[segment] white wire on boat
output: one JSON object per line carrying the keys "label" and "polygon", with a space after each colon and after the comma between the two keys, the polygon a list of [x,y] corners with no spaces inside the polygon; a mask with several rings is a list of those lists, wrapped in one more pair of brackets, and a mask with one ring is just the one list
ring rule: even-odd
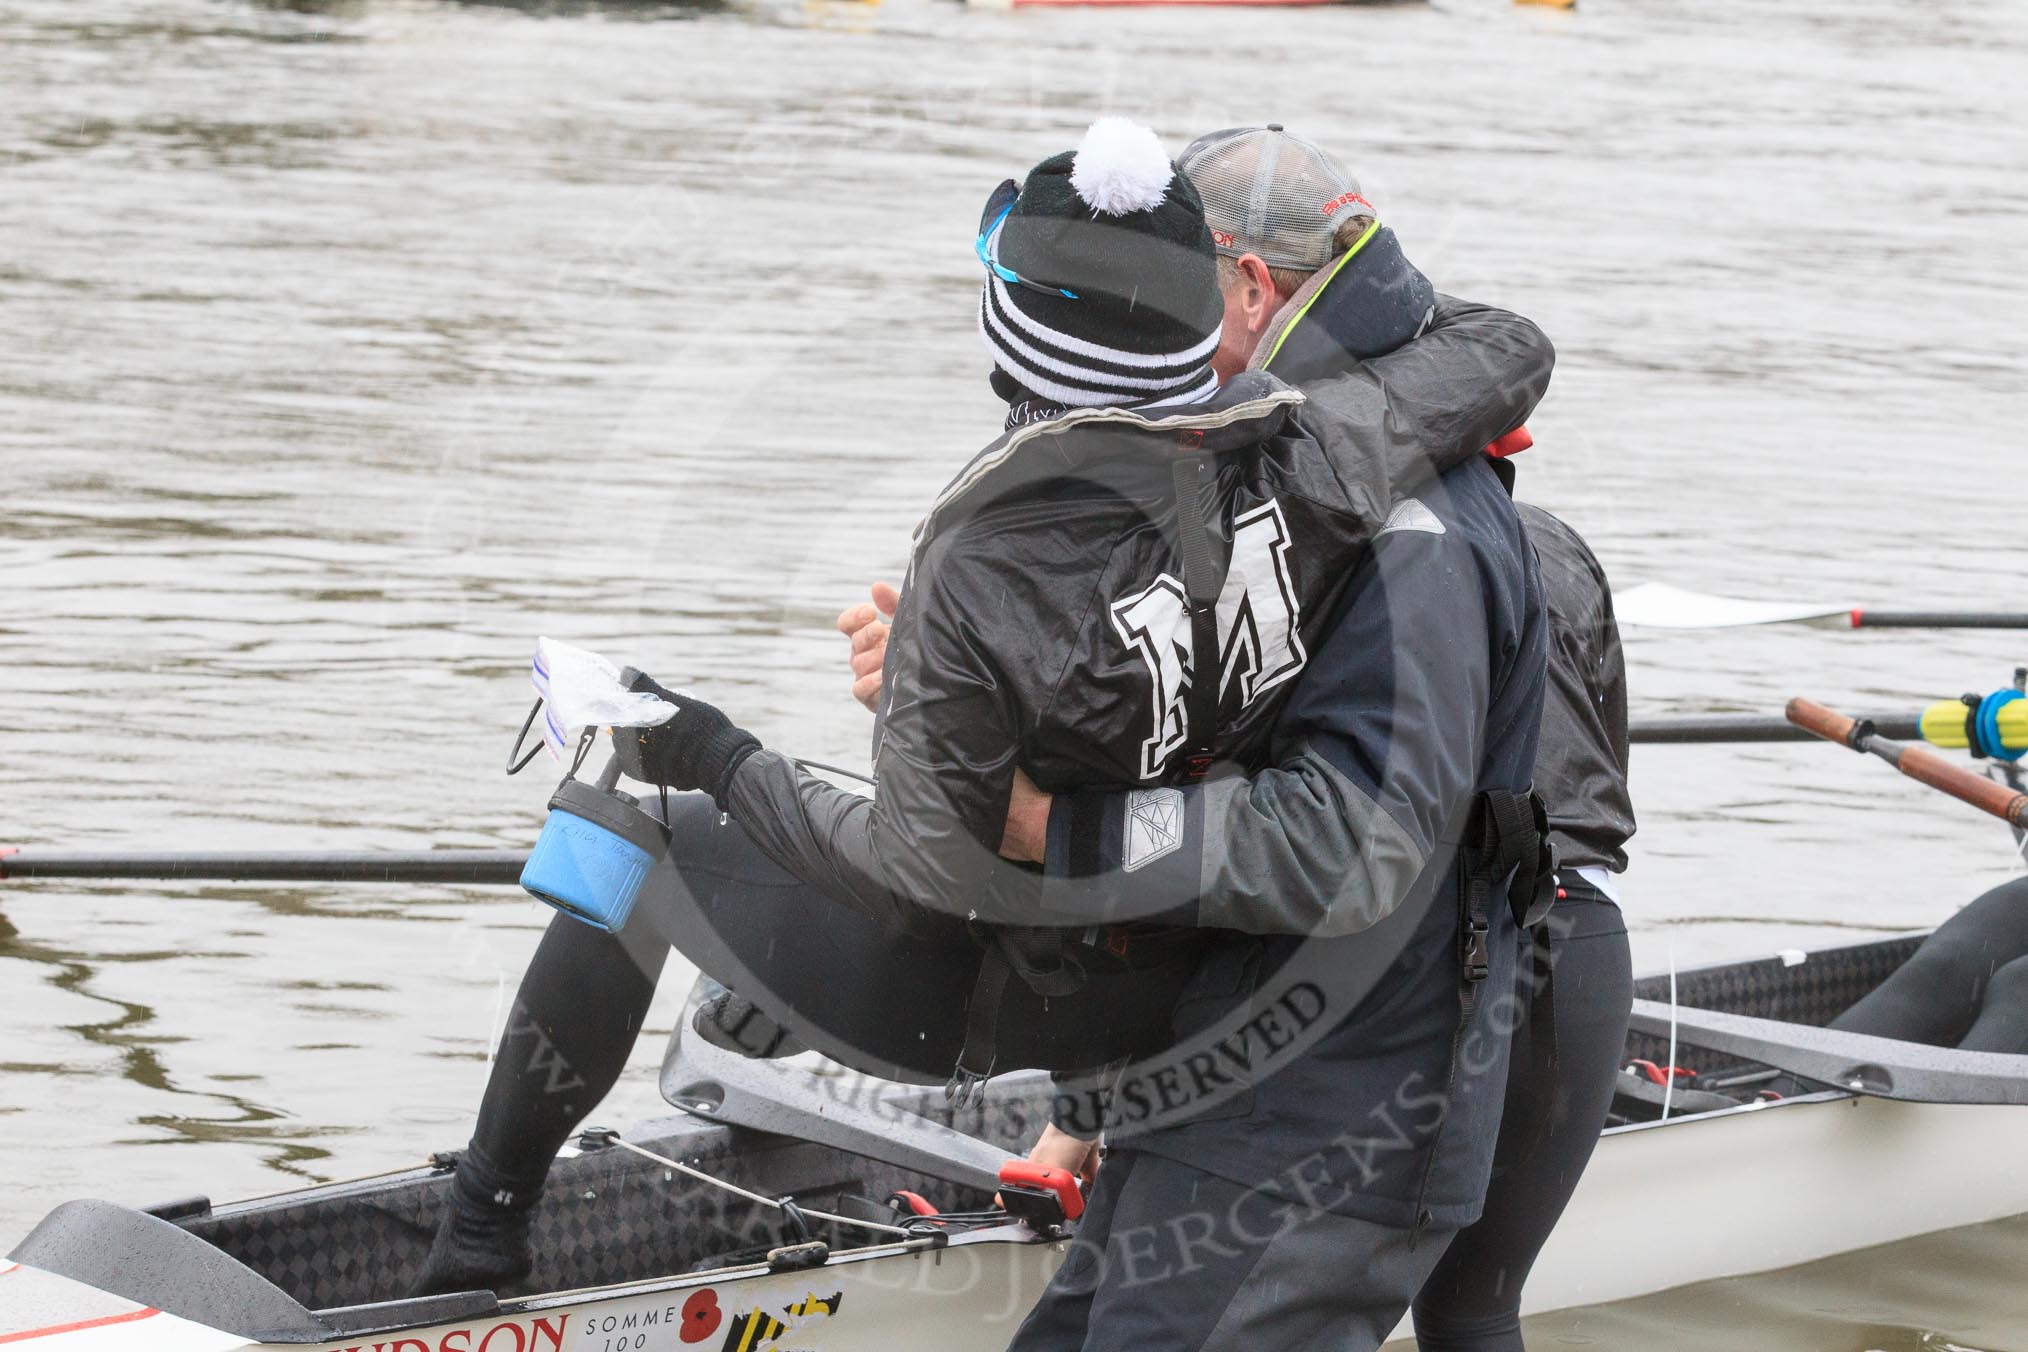
{"label": "white wire on boat", "polygon": [[[675,1160],[645,1149],[614,1135],[609,1139],[616,1145],[696,1180],[734,1194],[758,1204],[778,1210],[783,1210],[781,1202],[715,1177]],[[797,1210],[809,1217],[878,1232],[916,1238],[915,1234],[900,1227],[838,1215],[798,1205]]]}
{"label": "white wire on boat", "polygon": [[1673,942],[1669,948],[1670,1025],[1667,1064],[1664,1072],[1665,1090],[1661,1110],[1660,1120],[1666,1121],[1670,1111],[1676,1074],[1678,1043],[1677,1011],[1678,1007],[1677,970]]}

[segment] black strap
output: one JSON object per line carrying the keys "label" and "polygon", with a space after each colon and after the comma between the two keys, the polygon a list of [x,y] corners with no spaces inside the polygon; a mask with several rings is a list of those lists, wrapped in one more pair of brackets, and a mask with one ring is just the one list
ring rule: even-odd
{"label": "black strap", "polygon": [[1506,882],[1509,910],[1520,929],[1532,930],[1544,922],[1555,899],[1556,852],[1550,840],[1546,809],[1538,794],[1494,790],[1481,793],[1475,800],[1461,842],[1472,851],[1470,866],[1465,872],[1460,903],[1460,937],[1467,982],[1483,980],[1488,971],[1489,909],[1495,889]]}
{"label": "black strap", "polygon": [[946,1100],[961,1109],[983,1099],[983,1086],[997,1068],[997,1030],[1002,1003],[1012,977],[1019,975],[1025,985],[1044,997],[1066,997],[1082,988],[1087,978],[1084,969],[1068,955],[1065,931],[996,925],[986,930],[980,964],[966,1016],[966,1036],[959,1060],[946,1087]]}
{"label": "black strap", "polygon": [[[1473,1020],[1480,986],[1490,974],[1490,908],[1493,891],[1503,880],[1509,880],[1508,902],[1517,923],[1528,929],[1539,926],[1554,899],[1554,852],[1548,843],[1546,810],[1536,794],[1486,790],[1475,798],[1460,843],[1471,851],[1469,866],[1460,872],[1458,923],[1462,980],[1459,986],[1459,1012],[1450,1049],[1444,1112],[1435,1131],[1443,1131],[1455,1096],[1463,1043]],[[1411,1239],[1411,1250],[1432,1218],[1424,1205],[1438,1152],[1433,1138],[1423,1169]],[[1553,1015],[1541,1011],[1548,994],[1545,982],[1532,1015],[1541,1013],[1553,1044]]]}
{"label": "black strap", "polygon": [[1205,779],[1213,762],[1217,730],[1221,671],[1215,606],[1225,578],[1213,547],[1211,527],[1206,515],[1205,490],[1210,468],[1207,459],[1179,458],[1173,465],[1178,540],[1192,644],[1192,666],[1186,700],[1186,738],[1182,776],[1187,783]]}
{"label": "black strap", "polygon": [[[1526,1018],[1527,1055],[1525,1068],[1517,1061],[1509,1076],[1526,1075],[1527,1083],[1544,1087],[1545,1102],[1554,1102],[1561,1054],[1555,1016],[1554,968],[1558,954],[1558,922],[1536,925],[1531,938],[1531,959],[1528,977],[1531,987]],[[1527,1116],[1525,1138],[1521,1129],[1503,1121],[1495,1159],[1494,1178],[1498,1178],[1515,1169],[1529,1167],[1557,1127],[1556,1114],[1546,1107]],[[1568,922],[1563,922],[1563,932],[1568,932]]]}
{"label": "black strap", "polygon": [[958,1062],[945,1088],[946,1102],[961,1110],[983,1100],[984,1083],[992,1076],[997,1063],[997,1025],[1001,1003],[1013,970],[998,944],[986,942],[966,1017],[965,1041]]}
{"label": "black strap", "polygon": [[1960,701],[1967,709],[1965,728],[1968,752],[1973,759],[1986,759],[1989,754],[1983,745],[1979,716],[1984,700],[1976,691],[1962,695]]}

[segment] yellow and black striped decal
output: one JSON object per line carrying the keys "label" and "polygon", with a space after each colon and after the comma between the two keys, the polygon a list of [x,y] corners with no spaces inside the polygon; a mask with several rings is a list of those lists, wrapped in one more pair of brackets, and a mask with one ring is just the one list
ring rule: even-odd
{"label": "yellow and black striped decal", "polygon": [[829,1317],[837,1313],[842,1303],[842,1290],[825,1299],[812,1292],[782,1310],[779,1315],[757,1308],[733,1320],[720,1352],[769,1352],[787,1331],[813,1317]]}

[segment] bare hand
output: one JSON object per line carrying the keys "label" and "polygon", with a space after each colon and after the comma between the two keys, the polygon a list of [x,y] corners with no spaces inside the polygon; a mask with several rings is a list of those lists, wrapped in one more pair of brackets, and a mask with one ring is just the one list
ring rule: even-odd
{"label": "bare hand", "polygon": [[1065,1132],[1052,1123],[1046,1126],[1040,1138],[1027,1156],[1030,1161],[1067,1170],[1077,1176],[1087,1188],[1094,1183],[1099,1162],[1099,1140],[1086,1141]]}
{"label": "bare hand", "polygon": [[[1074,1174],[1088,1191],[1094,1185],[1100,1157],[1099,1140],[1086,1141],[1065,1132],[1052,1123],[1047,1125],[1038,1141],[1028,1154],[1027,1160],[1051,1167],[1064,1169]],[[996,1193],[992,1203],[997,1207],[1005,1207],[1002,1198]]]}
{"label": "bare hand", "polygon": [[1054,796],[1041,790],[1017,767],[1011,789],[1005,830],[998,852],[1002,857],[1021,862],[1041,863],[1045,858],[1050,812]]}
{"label": "bare hand", "polygon": [[899,602],[899,592],[886,582],[875,582],[870,589],[871,604],[864,603],[845,609],[838,618],[836,628],[850,640],[850,663],[854,677],[852,696],[871,712],[877,710],[882,684],[885,648],[890,632],[890,624]]}

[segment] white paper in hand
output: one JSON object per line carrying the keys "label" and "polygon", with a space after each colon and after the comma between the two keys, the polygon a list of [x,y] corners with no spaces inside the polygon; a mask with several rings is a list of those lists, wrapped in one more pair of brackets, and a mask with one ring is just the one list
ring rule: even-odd
{"label": "white paper in hand", "polygon": [[545,744],[559,760],[564,759],[586,727],[641,727],[659,725],[674,715],[676,707],[652,693],[629,691],[620,678],[620,668],[599,654],[544,636],[538,642],[531,670],[531,681],[543,701],[542,733]]}

